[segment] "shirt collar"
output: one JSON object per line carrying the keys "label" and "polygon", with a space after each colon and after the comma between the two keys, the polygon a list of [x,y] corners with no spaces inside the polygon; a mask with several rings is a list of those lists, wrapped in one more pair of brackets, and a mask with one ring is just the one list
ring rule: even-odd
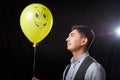
{"label": "shirt collar", "polygon": [[78,63],[82,60],[81,59],[86,57],[89,56],[89,52],[88,51],[86,52],[81,55],[80,55],[76,60],[73,56],[70,61],[72,63]]}

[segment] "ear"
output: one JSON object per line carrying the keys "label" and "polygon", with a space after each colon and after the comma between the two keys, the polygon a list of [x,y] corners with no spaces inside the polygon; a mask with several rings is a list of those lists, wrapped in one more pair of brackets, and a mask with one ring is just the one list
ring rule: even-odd
{"label": "ear", "polygon": [[88,41],[88,39],[87,38],[83,38],[81,42],[81,45],[86,45]]}

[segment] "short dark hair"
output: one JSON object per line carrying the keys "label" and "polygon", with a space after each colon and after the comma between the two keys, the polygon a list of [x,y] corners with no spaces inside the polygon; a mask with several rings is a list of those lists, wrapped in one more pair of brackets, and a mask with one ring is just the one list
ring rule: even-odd
{"label": "short dark hair", "polygon": [[82,35],[88,39],[87,47],[85,48],[89,49],[89,47],[90,47],[92,43],[95,38],[95,34],[92,28],[85,25],[76,25],[72,26],[71,30],[77,29],[78,32],[84,34]]}

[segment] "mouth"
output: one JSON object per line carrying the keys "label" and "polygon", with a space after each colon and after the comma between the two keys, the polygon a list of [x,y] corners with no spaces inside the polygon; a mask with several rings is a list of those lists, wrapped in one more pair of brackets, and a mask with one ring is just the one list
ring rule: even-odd
{"label": "mouth", "polygon": [[67,43],[67,46],[72,45],[69,43]]}

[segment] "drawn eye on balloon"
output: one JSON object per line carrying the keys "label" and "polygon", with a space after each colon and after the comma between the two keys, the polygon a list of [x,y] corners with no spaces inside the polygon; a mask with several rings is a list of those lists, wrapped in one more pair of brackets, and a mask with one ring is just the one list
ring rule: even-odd
{"label": "drawn eye on balloon", "polygon": [[42,8],[41,12],[37,7],[35,7],[34,16],[34,22],[37,27],[42,28],[40,27],[45,27],[47,24],[48,16],[47,12],[45,8]]}

